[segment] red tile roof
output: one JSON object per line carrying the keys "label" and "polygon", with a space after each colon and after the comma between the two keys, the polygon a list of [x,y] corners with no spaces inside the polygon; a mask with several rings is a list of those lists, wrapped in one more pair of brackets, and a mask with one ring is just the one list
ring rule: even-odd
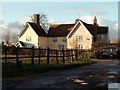
{"label": "red tile roof", "polygon": [[53,24],[52,26],[51,24],[50,30],[49,28],[48,35],[46,36],[51,37],[63,37],[68,35],[71,30],[72,30],[75,25],[76,24]]}

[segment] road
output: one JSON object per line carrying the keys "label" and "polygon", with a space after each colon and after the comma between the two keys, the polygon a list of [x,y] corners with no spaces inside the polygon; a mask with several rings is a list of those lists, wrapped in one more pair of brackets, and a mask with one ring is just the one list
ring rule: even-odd
{"label": "road", "polygon": [[36,89],[41,90],[105,90],[103,89],[108,90],[107,87],[109,83],[120,83],[120,73],[119,75],[120,67],[120,63],[119,65],[120,60],[105,60],[98,62],[94,64],[88,66],[78,67],[73,69],[67,70],[63,70],[53,71],[41,74],[31,75],[28,77],[21,78],[17,78],[15,81],[13,78],[12,82],[10,81],[4,81],[3,84],[3,88],[14,90],[15,89],[28,89],[32,90]]}

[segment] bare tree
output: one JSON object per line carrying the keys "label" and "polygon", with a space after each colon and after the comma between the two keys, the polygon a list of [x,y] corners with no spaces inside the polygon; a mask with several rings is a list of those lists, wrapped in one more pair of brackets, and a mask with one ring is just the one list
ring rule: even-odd
{"label": "bare tree", "polygon": [[10,41],[14,43],[17,42],[18,38],[18,33],[16,32],[12,32],[11,35]]}
{"label": "bare tree", "polygon": [[10,30],[5,30],[7,31],[2,32],[2,39],[5,43],[6,41],[6,44],[9,44],[10,42],[11,35],[10,34]]}
{"label": "bare tree", "polygon": [[[48,32],[50,25],[47,18],[47,17],[48,16],[43,13],[39,13],[39,21],[42,28],[43,28],[46,33],[48,33]],[[32,21],[35,21],[33,19],[32,17]]]}
{"label": "bare tree", "polygon": [[3,40],[6,44],[13,43],[11,42],[15,43],[17,40],[17,36],[18,36],[17,32],[12,32],[9,30],[5,30],[7,31],[3,31],[2,34],[2,42]]}

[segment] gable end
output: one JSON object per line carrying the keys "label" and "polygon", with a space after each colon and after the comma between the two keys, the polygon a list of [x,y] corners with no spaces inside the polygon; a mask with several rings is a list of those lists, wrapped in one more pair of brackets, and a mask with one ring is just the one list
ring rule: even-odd
{"label": "gable end", "polygon": [[26,23],[26,24],[23,28],[21,32],[18,36],[20,38],[25,32],[29,27],[28,23]]}

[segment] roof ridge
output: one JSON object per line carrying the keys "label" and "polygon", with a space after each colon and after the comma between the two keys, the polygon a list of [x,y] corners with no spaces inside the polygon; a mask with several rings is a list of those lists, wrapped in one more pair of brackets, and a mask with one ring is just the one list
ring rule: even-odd
{"label": "roof ridge", "polygon": [[89,24],[81,20],[80,21],[84,24],[85,24],[89,25],[94,26],[93,24]]}
{"label": "roof ridge", "polygon": [[49,24],[52,25],[73,25],[75,23],[71,23],[69,24]]}

